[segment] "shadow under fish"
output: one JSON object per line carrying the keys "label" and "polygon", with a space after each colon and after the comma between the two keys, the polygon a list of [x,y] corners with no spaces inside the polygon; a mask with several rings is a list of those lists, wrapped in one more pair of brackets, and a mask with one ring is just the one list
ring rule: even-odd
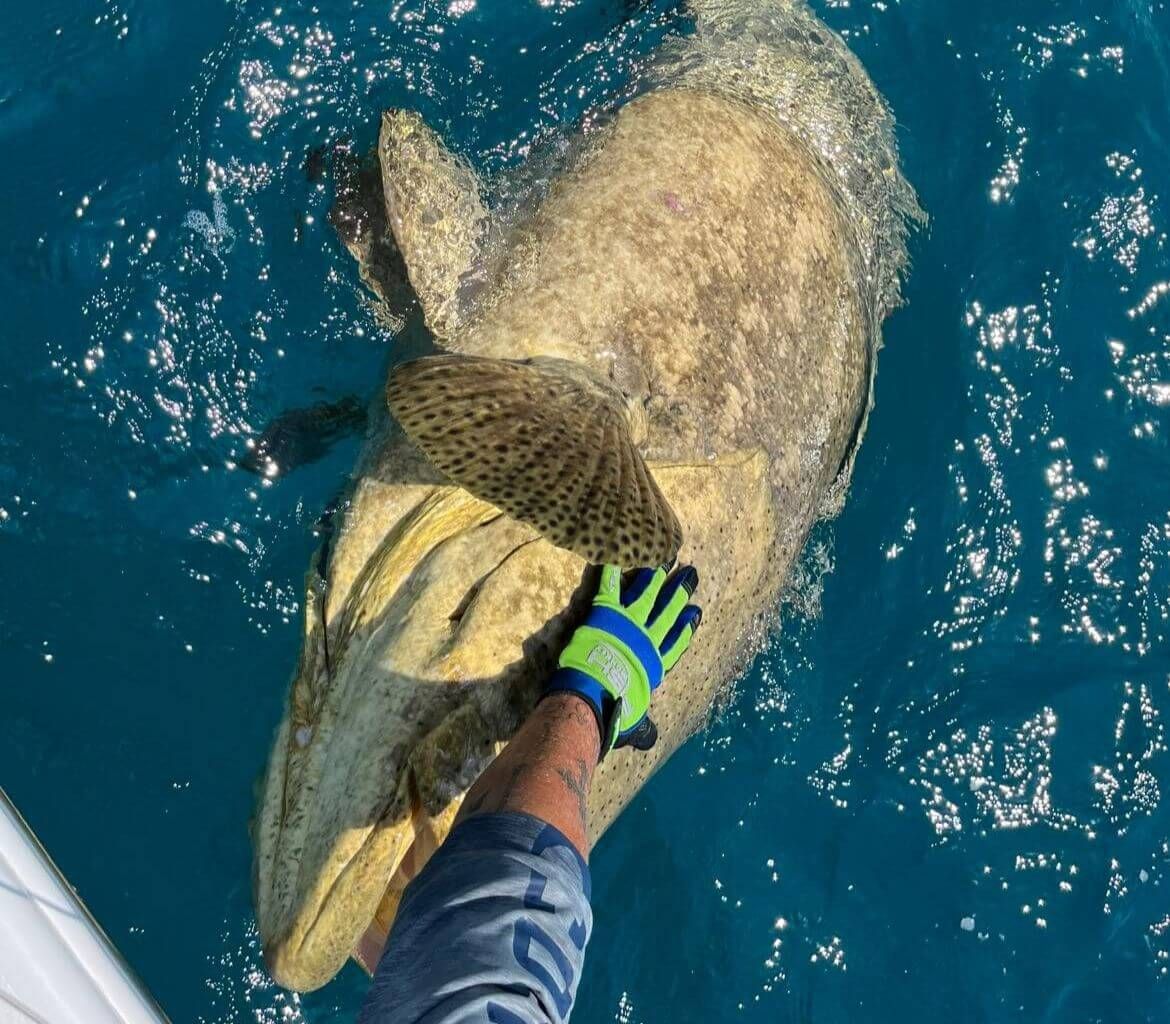
{"label": "shadow under fish", "polygon": [[365,432],[368,420],[367,402],[351,395],[333,402],[319,402],[310,406],[286,411],[269,424],[239,460],[239,465],[246,470],[261,476],[272,478],[316,461],[325,455],[337,441]]}

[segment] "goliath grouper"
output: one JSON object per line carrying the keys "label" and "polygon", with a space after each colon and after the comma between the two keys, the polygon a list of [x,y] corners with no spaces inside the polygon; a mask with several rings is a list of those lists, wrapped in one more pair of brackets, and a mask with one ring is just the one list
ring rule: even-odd
{"label": "goliath grouper", "polygon": [[387,382],[389,415],[373,425],[333,542],[320,552],[308,577],[302,652],[269,763],[254,829],[256,910],[266,960],[277,982],[302,991],[325,984],[359,945],[370,964],[406,886],[446,835],[466,790],[523,721],[596,580],[592,564],[654,565],[676,556],[699,567],[705,616],[700,637],[654,701],[659,742],[648,754],[624,749],[608,754],[593,779],[590,824],[594,842],[656,769],[699,727],[760,645],[811,524],[837,508],[867,416],[881,321],[897,302],[907,220],[920,214],[898,167],[888,111],[857,60],[803,5],[779,0],[697,2],[695,34],[668,42],[634,98],[571,148],[574,155],[520,216],[488,212],[475,176],[414,113],[384,114],[378,145],[383,209],[370,209],[349,240],[367,282],[380,291],[379,223],[388,225],[440,354],[398,364]]}

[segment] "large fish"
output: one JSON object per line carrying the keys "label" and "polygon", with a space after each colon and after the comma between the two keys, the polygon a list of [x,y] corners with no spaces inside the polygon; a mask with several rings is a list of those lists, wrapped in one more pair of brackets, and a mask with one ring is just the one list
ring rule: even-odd
{"label": "large fish", "polygon": [[654,771],[697,728],[760,643],[810,526],[839,502],[868,411],[881,320],[897,300],[907,218],[919,215],[912,192],[899,173],[888,111],[856,59],[802,4],[734,1],[697,3],[695,34],[669,42],[631,100],[601,127],[590,130],[521,214],[491,212],[472,173],[415,114],[397,111],[382,116],[377,199],[335,218],[375,292],[392,291],[399,253],[440,354],[400,364],[389,376],[389,414],[373,425],[333,542],[321,550],[308,576],[303,650],[270,760],[255,825],[257,915],[267,963],[280,984],[308,990],[328,982],[363,939],[368,963],[391,921],[403,888],[442,841],[467,789],[527,714],[594,582],[591,563],[654,564],[676,555],[700,568],[705,616],[701,636],[654,701],[659,742],[651,752],[615,751],[598,768],[591,793],[591,839],[596,840]]}

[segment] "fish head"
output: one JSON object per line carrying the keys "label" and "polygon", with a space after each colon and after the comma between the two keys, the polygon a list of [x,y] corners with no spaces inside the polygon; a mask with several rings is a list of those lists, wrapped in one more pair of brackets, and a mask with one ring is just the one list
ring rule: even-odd
{"label": "fish head", "polygon": [[587,604],[586,565],[579,557],[553,546],[532,529],[456,487],[439,483],[388,483],[374,475],[359,482],[325,567],[321,553],[307,580],[303,645],[283,721],[276,736],[254,826],[256,912],[266,962],[277,983],[303,992],[323,985],[339,970],[385,902],[389,906],[447,834],[464,794],[531,708],[572,618]]}

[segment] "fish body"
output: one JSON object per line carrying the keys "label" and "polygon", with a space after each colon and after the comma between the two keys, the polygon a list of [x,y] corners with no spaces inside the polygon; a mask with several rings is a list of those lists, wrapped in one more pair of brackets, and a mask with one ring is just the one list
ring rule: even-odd
{"label": "fish body", "polygon": [[[614,751],[599,766],[589,798],[594,842],[660,764],[701,725],[759,645],[809,529],[837,501],[865,424],[881,319],[896,300],[905,217],[917,208],[895,165],[888,113],[855,59],[803,6],[781,3],[743,11],[730,3],[701,8],[697,33],[664,54],[653,82],[590,137],[523,218],[496,229],[473,176],[413,114],[388,112],[379,138],[386,230],[392,232],[431,331],[447,355],[396,370],[388,391],[396,416],[374,425],[333,544],[308,575],[303,650],[269,763],[255,828],[257,917],[268,963],[278,982],[304,990],[326,983],[361,942],[368,963],[391,921],[402,890],[446,835],[465,792],[530,711],[572,625],[587,605],[599,557],[669,552],[699,568],[704,616],[702,634],[654,699],[659,741],[650,752]],[[378,216],[349,242],[369,283],[377,279]]]}

